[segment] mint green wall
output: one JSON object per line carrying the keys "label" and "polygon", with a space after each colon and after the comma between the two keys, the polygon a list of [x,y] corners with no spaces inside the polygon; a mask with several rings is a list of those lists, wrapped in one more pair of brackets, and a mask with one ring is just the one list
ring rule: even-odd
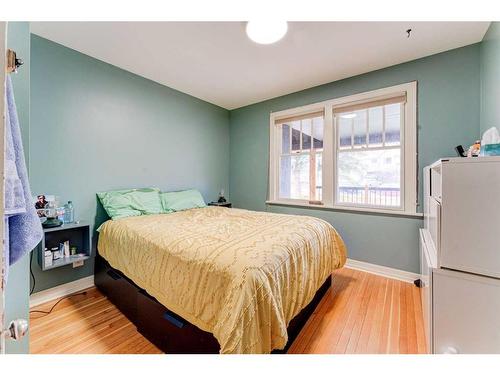
{"label": "mint green wall", "polygon": [[[442,156],[454,156],[454,147],[458,144],[470,144],[479,136],[479,44],[469,46],[309,89],[230,111],[230,187],[231,199],[236,207],[259,210],[321,217],[334,225],[346,241],[350,258],[418,273],[419,267],[418,238],[418,228],[422,226],[422,219],[316,209],[296,208],[280,206],[266,206],[268,174],[269,114],[272,112],[416,80],[418,81],[418,104],[419,170]],[[421,182],[419,186],[421,198]]]}
{"label": "mint green wall", "polygon": [[500,22],[492,22],[481,44],[481,129],[481,133],[495,125],[500,131]]}
{"label": "mint green wall", "polygon": [[[30,75],[30,30],[28,22],[9,22],[7,28],[7,47],[17,52],[15,53],[24,61],[24,65],[19,69],[17,74],[11,74],[14,89],[14,93],[26,157],[28,161],[29,153],[29,108],[30,104],[29,97],[30,83],[29,79]],[[9,269],[9,277],[6,288],[5,305],[6,323],[18,318],[29,319],[29,255],[26,255]],[[28,335],[18,342],[11,340],[6,340],[6,353],[29,353],[29,332]]]}
{"label": "mint green wall", "polygon": [[[207,202],[216,199],[221,188],[228,190],[229,152],[229,114],[226,110],[143,78],[39,37],[32,34],[31,113],[31,180],[34,193],[47,193],[59,195],[62,201],[72,200],[75,206],[76,218],[94,223],[96,219],[96,191],[131,187],[156,186],[164,190],[198,188]],[[74,269],[70,266],[43,272],[35,261],[33,265],[36,278],[36,290],[41,290],[93,274],[93,262],[89,262],[83,267]]]}

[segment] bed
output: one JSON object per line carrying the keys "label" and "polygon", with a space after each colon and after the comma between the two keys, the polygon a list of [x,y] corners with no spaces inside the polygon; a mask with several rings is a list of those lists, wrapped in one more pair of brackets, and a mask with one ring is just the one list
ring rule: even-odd
{"label": "bed", "polygon": [[[216,207],[205,207],[167,214],[139,216],[107,221],[99,228],[98,257],[100,264],[96,264],[96,285],[107,294],[115,293],[114,300],[123,307],[139,327],[154,333],[160,328],[151,325],[155,315],[160,315],[180,329],[188,322],[197,333],[208,333],[206,346],[222,353],[269,353],[276,349],[284,349],[289,343],[289,326],[306,310],[311,310],[311,302],[318,303],[318,293],[327,289],[332,272],[344,265],[346,258],[344,243],[333,227],[323,220],[305,216],[286,215]],[[98,276],[99,270],[107,272],[112,271],[127,282],[110,288],[110,283]],[[158,306],[147,306],[147,300],[153,300]],[[125,291],[132,284],[136,289]],[[181,342],[184,338],[178,337],[176,341]]]}

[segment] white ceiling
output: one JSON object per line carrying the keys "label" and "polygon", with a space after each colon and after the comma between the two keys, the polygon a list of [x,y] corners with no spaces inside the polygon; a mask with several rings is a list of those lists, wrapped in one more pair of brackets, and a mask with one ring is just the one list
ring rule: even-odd
{"label": "white ceiling", "polygon": [[[290,22],[287,35],[278,43],[271,45],[259,45],[249,40],[245,35],[245,22],[33,22],[30,29],[33,33],[157,82],[225,108],[232,109],[340,79],[371,71],[481,41],[488,27],[489,22]],[[411,37],[407,38],[406,31],[412,27]]]}

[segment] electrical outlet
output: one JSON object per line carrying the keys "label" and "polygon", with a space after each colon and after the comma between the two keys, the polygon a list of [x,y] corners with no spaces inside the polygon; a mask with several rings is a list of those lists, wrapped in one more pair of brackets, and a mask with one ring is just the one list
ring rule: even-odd
{"label": "electrical outlet", "polygon": [[72,263],[73,264],[73,268],[76,268],[84,265],[84,260],[82,259],[83,260],[79,260]]}

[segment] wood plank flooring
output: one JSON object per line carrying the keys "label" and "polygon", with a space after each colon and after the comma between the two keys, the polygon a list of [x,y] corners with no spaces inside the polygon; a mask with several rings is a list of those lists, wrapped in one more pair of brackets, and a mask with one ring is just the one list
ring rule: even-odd
{"label": "wood plank flooring", "polygon": [[[426,349],[419,289],[411,284],[378,276],[355,270],[345,268],[335,272],[333,285],[322,300],[288,352],[293,353],[425,353]],[[104,296],[95,287],[87,290],[86,295],[79,295],[61,301],[51,314],[46,315],[34,312],[31,315],[30,328],[30,353],[142,353],[162,353],[140,334],[132,323]],[[48,302],[31,310],[49,310],[55,302]]]}
{"label": "wood plank flooring", "polygon": [[[86,291],[86,295],[79,295],[71,297],[62,301],[55,307],[53,312],[47,315],[35,312],[30,313],[30,352],[35,354],[39,353],[48,354],[80,353],[93,354],[121,354],[136,353],[141,354],[162,352],[140,334],[132,323],[101,293],[95,287]],[[47,311],[53,306],[55,302],[49,302],[35,307],[31,310],[38,310]]]}
{"label": "wood plank flooring", "polygon": [[412,284],[399,281],[355,270],[345,268],[335,272],[334,281],[330,293],[324,297],[288,352],[289,353],[344,353],[348,354],[361,353],[370,353],[415,354],[426,353],[426,345],[420,296],[420,290]]}

